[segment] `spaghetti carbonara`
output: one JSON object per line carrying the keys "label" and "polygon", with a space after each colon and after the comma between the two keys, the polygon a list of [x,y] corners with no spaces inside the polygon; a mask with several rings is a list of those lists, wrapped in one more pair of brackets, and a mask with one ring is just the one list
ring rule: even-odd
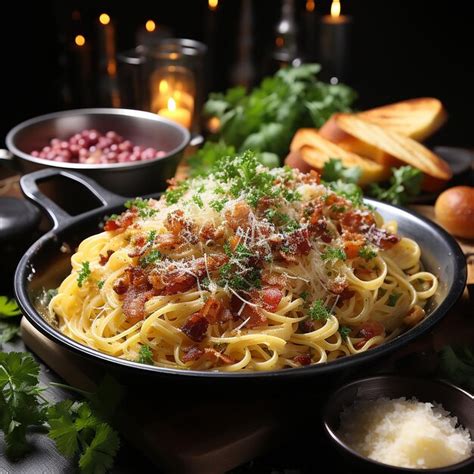
{"label": "spaghetti carbonara", "polygon": [[425,317],[424,304],[436,291],[438,282],[434,275],[423,270],[420,263],[420,248],[413,240],[398,236],[396,222],[384,222],[377,212],[363,204],[361,197],[321,184],[318,173],[305,174],[288,168],[266,169],[251,153],[221,160],[210,175],[172,183],[160,200],[136,199],[127,203],[125,213],[109,217],[103,232],[85,239],[72,257],[72,269],[49,304],[49,314],[64,334],[81,343],[113,356],[169,368],[228,371],[263,371],[321,363],[365,351],[394,337]]}

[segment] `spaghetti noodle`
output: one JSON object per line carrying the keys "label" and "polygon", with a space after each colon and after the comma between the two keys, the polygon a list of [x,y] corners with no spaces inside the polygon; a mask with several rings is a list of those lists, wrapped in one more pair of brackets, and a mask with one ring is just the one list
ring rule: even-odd
{"label": "spaghetti noodle", "polygon": [[396,222],[385,223],[377,212],[364,205],[360,197],[345,197],[322,184],[317,173],[304,174],[287,168],[268,170],[248,154],[222,160],[209,176],[172,184],[160,200],[136,200],[126,203],[127,211],[106,221],[103,232],[85,239],[71,258],[72,270],[49,303],[49,312],[61,331],[72,339],[110,355],[171,368],[228,371],[264,371],[320,363],[365,351],[394,337],[426,316],[422,306],[437,290],[437,277],[421,268],[419,247],[413,240],[398,236]]}

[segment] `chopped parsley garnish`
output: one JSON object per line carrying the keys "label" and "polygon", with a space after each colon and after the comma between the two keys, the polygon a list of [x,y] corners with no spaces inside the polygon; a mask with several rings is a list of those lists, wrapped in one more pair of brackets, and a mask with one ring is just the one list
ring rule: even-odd
{"label": "chopped parsley garnish", "polygon": [[332,182],[336,181],[341,180],[347,183],[357,183],[361,175],[362,171],[359,166],[345,167],[340,159],[330,158],[324,165],[322,173],[322,179],[327,182]]}
{"label": "chopped parsley garnish", "polygon": [[308,291],[304,291],[298,296],[304,300],[306,300],[307,299],[309,295]]}
{"label": "chopped parsley garnish", "polygon": [[342,339],[347,339],[349,336],[351,332],[351,328],[346,326],[340,326],[338,330],[341,335]]}
{"label": "chopped parsley garnish", "polygon": [[301,227],[299,223],[295,220],[294,219],[290,219],[288,223],[284,228],[284,231],[288,233],[294,232],[294,231],[299,229]]}
{"label": "chopped parsley garnish", "polygon": [[116,220],[120,217],[119,216],[118,214],[113,214],[109,216],[106,220],[107,221],[111,221]]}
{"label": "chopped parsley garnish", "polygon": [[138,213],[141,218],[149,218],[156,214],[157,210],[150,207],[149,205],[149,201],[145,200],[141,198],[137,198],[135,199],[126,201],[124,205],[127,209],[137,209]]}
{"label": "chopped parsley garnish", "polygon": [[171,189],[168,189],[165,194],[165,198],[167,203],[170,204],[175,204],[182,198],[189,188],[189,183],[186,181],[181,181],[181,182]]}
{"label": "chopped parsley garnish", "polygon": [[82,262],[82,266],[79,272],[78,271],[77,282],[79,287],[82,287],[85,280],[87,280],[91,274],[90,265],[88,261],[86,261]]}
{"label": "chopped parsley garnish", "polygon": [[153,243],[155,239],[157,234],[156,230],[151,230],[153,231],[150,231],[147,237],[147,242],[149,243]]}
{"label": "chopped parsley garnish", "polygon": [[99,289],[102,289],[104,285],[105,281],[103,280],[99,280],[98,282],[97,280],[97,285]]}
{"label": "chopped parsley garnish", "polygon": [[329,260],[346,260],[346,255],[343,249],[336,247],[327,247],[321,255],[322,260],[326,261]]}
{"label": "chopped parsley garnish", "polygon": [[162,258],[162,255],[160,251],[156,249],[153,249],[145,255],[139,259],[139,262],[142,267],[145,267],[154,263]]}
{"label": "chopped parsley garnish", "polygon": [[149,345],[142,345],[139,351],[138,362],[144,364],[153,365],[153,353]]}
{"label": "chopped parsley garnish", "polygon": [[204,204],[201,197],[197,194],[195,194],[192,197],[192,201],[197,205],[199,206],[197,207],[203,208]]}
{"label": "chopped parsley garnish", "polygon": [[224,248],[226,255],[230,257],[228,262],[223,265],[219,268],[219,277],[220,275],[219,285],[224,287],[227,286],[234,289],[243,290],[248,290],[252,288],[261,288],[261,270],[250,264],[249,259],[256,257],[244,243],[239,243],[233,251],[229,243],[225,243]]}
{"label": "chopped parsley garnish", "polygon": [[369,260],[376,257],[377,255],[377,251],[369,247],[365,246],[359,250],[359,256],[365,259],[365,260]]}
{"label": "chopped parsley garnish", "polygon": [[300,225],[297,220],[291,218],[287,215],[273,208],[270,208],[265,211],[264,215],[267,220],[278,226],[282,227],[285,232],[289,233],[300,228]]}
{"label": "chopped parsley garnish", "polygon": [[309,315],[311,319],[321,321],[326,321],[331,315],[330,311],[326,308],[322,300],[318,298],[311,306],[309,310]]}
{"label": "chopped parsley garnish", "polygon": [[351,201],[354,206],[359,206],[363,204],[363,195],[362,190],[357,184],[345,182],[341,180],[331,182],[326,185],[331,189],[337,194]]}
{"label": "chopped parsley garnish", "polygon": [[388,306],[394,307],[401,296],[401,294],[399,293],[391,293],[389,296],[387,304],[388,304]]}
{"label": "chopped parsley garnish", "polygon": [[225,206],[226,200],[223,199],[219,200],[215,199],[217,200],[212,200],[209,204],[210,206],[218,212],[221,212]]}

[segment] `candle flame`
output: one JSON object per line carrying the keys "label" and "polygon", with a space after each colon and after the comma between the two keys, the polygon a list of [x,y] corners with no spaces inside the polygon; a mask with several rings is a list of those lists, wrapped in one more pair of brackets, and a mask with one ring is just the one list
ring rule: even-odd
{"label": "candle flame", "polygon": [[218,6],[219,0],[208,0],[208,5],[210,10],[212,11],[216,10]]}
{"label": "candle flame", "polygon": [[313,12],[315,9],[315,1],[313,0],[306,0],[306,11],[311,12]]}
{"label": "candle flame", "polygon": [[169,86],[167,81],[163,79],[159,82],[159,92],[162,94],[166,94],[168,90]]}
{"label": "candle flame", "polygon": [[145,24],[145,27],[148,32],[152,32],[155,31],[156,27],[156,25],[155,21],[151,20],[147,20]]}
{"label": "candle flame", "polygon": [[331,17],[339,17],[341,12],[341,7],[340,0],[332,0],[331,8],[330,13],[331,13]]}
{"label": "candle flame", "polygon": [[106,25],[110,23],[110,16],[106,13],[101,13],[99,17],[99,22],[104,25]]}
{"label": "candle flame", "polygon": [[84,45],[86,41],[84,36],[82,35],[76,35],[75,40],[74,40],[76,45],[81,47],[82,46]]}
{"label": "candle flame", "polygon": [[173,111],[177,110],[176,109],[176,102],[171,96],[168,100],[167,105],[168,110]]}

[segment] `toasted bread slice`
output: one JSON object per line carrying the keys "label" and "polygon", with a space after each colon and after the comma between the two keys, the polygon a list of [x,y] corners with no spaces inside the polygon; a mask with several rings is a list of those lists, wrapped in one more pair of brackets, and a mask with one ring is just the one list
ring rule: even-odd
{"label": "toasted bread slice", "polygon": [[447,114],[442,104],[438,99],[432,98],[418,98],[407,100],[361,112],[356,115],[375,124],[388,129],[410,137],[418,141],[422,141],[437,131],[445,122],[447,118]]}
{"label": "toasted bread slice", "polygon": [[299,150],[303,159],[314,168],[321,170],[326,162],[331,158],[341,159],[343,165],[347,167],[359,166],[362,172],[359,182],[360,186],[368,183],[382,181],[386,179],[390,176],[390,168],[382,166],[378,163],[349,152],[321,136],[315,129],[300,129],[296,133],[290,146],[293,153]]}
{"label": "toasted bread slice", "polygon": [[393,131],[386,129],[354,115],[346,114],[337,114],[335,118],[337,126],[347,133],[363,142],[368,144],[380,150],[402,162],[417,168],[426,174],[430,176],[444,180],[449,180],[452,176],[452,172],[448,164],[421,144],[410,138]]}

